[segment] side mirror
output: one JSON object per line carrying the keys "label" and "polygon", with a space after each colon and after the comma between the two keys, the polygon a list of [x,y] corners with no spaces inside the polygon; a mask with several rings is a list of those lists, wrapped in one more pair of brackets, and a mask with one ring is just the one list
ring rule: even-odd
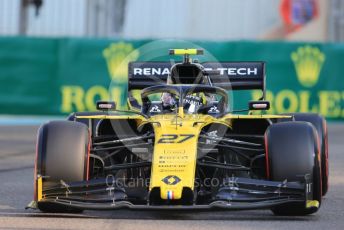
{"label": "side mirror", "polygon": [[116,103],[112,101],[97,101],[96,106],[97,110],[105,111],[112,110],[116,110]]}
{"label": "side mirror", "polygon": [[250,101],[249,104],[249,110],[269,110],[270,108],[270,102],[268,101]]}

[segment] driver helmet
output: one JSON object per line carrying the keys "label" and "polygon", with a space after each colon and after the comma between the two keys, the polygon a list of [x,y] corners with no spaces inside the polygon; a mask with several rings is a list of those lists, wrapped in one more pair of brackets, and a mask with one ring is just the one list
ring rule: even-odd
{"label": "driver helmet", "polygon": [[163,93],[161,97],[161,100],[164,108],[168,108],[173,109],[176,105],[176,100],[172,94],[168,93]]}

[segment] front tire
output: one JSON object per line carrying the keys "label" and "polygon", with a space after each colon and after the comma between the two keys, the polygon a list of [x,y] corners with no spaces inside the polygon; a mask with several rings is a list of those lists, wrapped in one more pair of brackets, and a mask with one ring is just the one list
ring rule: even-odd
{"label": "front tire", "polygon": [[318,134],[320,146],[321,154],[321,160],[322,180],[322,193],[323,197],[327,193],[329,185],[329,174],[328,153],[328,136],[327,125],[326,121],[323,117],[318,114],[312,113],[296,113],[292,114],[289,114],[293,116],[295,121],[303,121],[310,122],[316,129]]}
{"label": "front tire", "polygon": [[[311,175],[313,186],[313,200],[317,200],[321,204],[322,193],[321,176],[321,164],[319,150],[319,145],[316,131],[313,125],[307,122],[281,122],[283,123],[272,124],[267,130],[265,135],[266,141],[267,168],[270,179],[274,181],[298,181],[303,180],[298,176],[303,176],[307,174]],[[306,208],[304,203],[288,203],[272,208],[273,213],[277,215],[306,215],[314,213],[319,209],[317,208]]]}
{"label": "front tire", "polygon": [[[38,135],[36,169],[35,175],[43,175],[43,188],[60,184],[61,180],[65,182],[82,181],[87,179],[89,151],[89,135],[87,126],[79,122],[65,121],[53,121],[43,125],[39,130]],[[42,203],[38,202],[38,208],[44,212],[79,212],[82,210],[64,207],[58,205]]]}

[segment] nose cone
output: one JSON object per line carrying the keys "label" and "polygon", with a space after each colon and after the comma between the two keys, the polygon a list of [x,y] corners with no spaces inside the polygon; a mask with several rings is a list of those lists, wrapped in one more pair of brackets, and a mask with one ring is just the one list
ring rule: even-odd
{"label": "nose cone", "polygon": [[199,126],[193,126],[195,121],[186,117],[184,118],[179,118],[182,126],[177,126],[170,120],[173,118],[173,114],[171,118],[164,121],[159,120],[161,126],[154,126],[155,136],[156,135],[152,163],[152,169],[150,185],[150,190],[156,188],[160,188],[160,198],[164,200],[177,200],[182,198],[183,189],[187,188],[193,191],[194,187],[196,162],[197,160],[197,150],[198,138],[201,127]]}

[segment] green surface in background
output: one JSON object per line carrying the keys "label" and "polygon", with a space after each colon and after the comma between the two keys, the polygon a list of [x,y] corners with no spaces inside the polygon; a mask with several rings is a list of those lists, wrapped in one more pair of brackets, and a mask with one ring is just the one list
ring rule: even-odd
{"label": "green surface in background", "polygon": [[[148,40],[64,39],[53,39],[10,37],[1,37],[0,42],[0,114],[58,115],[78,111],[94,110],[96,101],[100,99],[107,100],[113,98],[121,108],[126,108],[127,88],[127,62],[135,60],[145,61],[172,60],[167,54],[169,48],[202,48],[206,50],[204,57],[199,56],[200,61],[265,61],[267,73],[267,99],[271,100],[272,109],[268,113],[305,112],[315,112],[320,113],[330,119],[337,120],[344,119],[344,83],[342,70],[344,66],[344,44],[302,43],[240,41],[236,42],[185,41],[167,40],[156,41]],[[235,92],[230,94],[232,98],[232,106],[237,109],[248,107],[246,102],[260,96],[259,92]],[[182,60],[177,56],[176,61]]]}

